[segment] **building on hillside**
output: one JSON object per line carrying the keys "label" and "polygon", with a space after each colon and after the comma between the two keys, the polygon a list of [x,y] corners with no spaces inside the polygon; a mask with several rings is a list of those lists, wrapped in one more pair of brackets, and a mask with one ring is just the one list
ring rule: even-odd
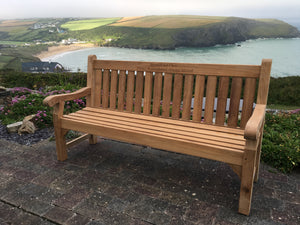
{"label": "building on hillside", "polygon": [[62,72],[66,70],[64,68],[60,63],[56,62],[28,62],[26,63],[22,63],[22,70],[23,72],[36,73],[45,73]]}

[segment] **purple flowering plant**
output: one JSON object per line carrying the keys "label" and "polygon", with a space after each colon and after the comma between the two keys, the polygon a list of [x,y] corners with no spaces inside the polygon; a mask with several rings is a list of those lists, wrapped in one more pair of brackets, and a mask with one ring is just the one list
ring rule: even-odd
{"label": "purple flowering plant", "polygon": [[[78,89],[78,87],[72,87],[64,88],[57,86],[50,89],[31,90],[31,89],[23,87],[19,87],[11,88],[10,90],[12,94],[12,99],[11,103],[0,108],[0,119],[2,124],[8,124],[19,121],[22,121],[25,116],[31,115],[35,115],[33,121],[37,127],[41,128],[45,127],[52,126],[52,110],[50,107],[43,105],[43,101],[45,97],[50,95],[59,94],[69,93],[74,91]],[[65,103],[65,114],[70,113],[82,109],[85,105],[85,98],[69,101]]]}

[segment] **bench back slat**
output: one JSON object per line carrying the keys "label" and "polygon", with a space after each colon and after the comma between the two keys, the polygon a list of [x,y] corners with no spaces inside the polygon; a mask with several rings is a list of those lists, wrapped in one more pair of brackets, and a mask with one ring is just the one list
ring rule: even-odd
{"label": "bench back slat", "polygon": [[252,90],[255,90],[256,86],[256,79],[254,78],[246,78],[244,89],[243,100],[243,104],[242,109],[240,126],[241,128],[245,128],[245,126],[252,113],[253,105],[255,96],[255,92]]}
{"label": "bench back slat", "polygon": [[228,94],[229,82],[230,81],[229,77],[220,77],[219,81],[218,96],[217,106],[216,113],[216,120],[215,124],[218,125],[224,125],[225,121],[226,112],[227,98]]}
{"label": "bench back slat", "polygon": [[191,118],[191,104],[193,92],[194,75],[187,75],[185,76],[184,85],[184,89],[183,102],[182,119],[185,120],[190,120]]}
{"label": "bench back slat", "polygon": [[126,71],[122,70],[121,70],[119,75],[119,79],[118,96],[118,109],[119,111],[123,111],[124,109],[125,90],[126,78]]}
{"label": "bench back slat", "polygon": [[143,93],[144,81],[144,77],[143,72],[139,71],[138,70],[136,77],[136,84],[135,97],[135,101],[134,112],[140,114],[141,112],[142,103]]}
{"label": "bench back slat", "polygon": [[160,111],[162,87],[162,73],[158,72],[159,73],[155,73],[154,80],[153,97],[153,102],[152,115],[157,116],[158,116],[160,115]]}
{"label": "bench back slat", "polygon": [[194,99],[193,110],[193,121],[196,122],[200,122],[202,119],[202,110],[203,100],[205,85],[205,76],[196,76],[195,87]]}
{"label": "bench back slat", "polygon": [[[87,98],[87,105],[94,107],[98,107],[109,108],[113,110],[124,111],[140,114],[197,122],[222,126],[237,127],[244,128],[252,113],[255,97],[258,92],[257,103],[266,104],[270,76],[271,60],[263,60],[262,65],[234,65],[212,64],[170,63],[143,62],[98,60],[93,56],[89,56],[88,80],[87,85],[92,88],[91,96]],[[256,93],[257,83],[258,80],[258,90]],[[240,99],[244,99],[242,105]]]}
{"label": "bench back slat", "polygon": [[111,72],[107,69],[105,69],[103,73],[103,85],[102,102],[102,107],[104,108],[108,108],[109,98],[109,88],[110,78],[109,73]]}
{"label": "bench back slat", "polygon": [[116,109],[117,90],[118,78],[118,71],[114,70],[112,70],[111,72],[111,76],[110,93],[110,109]]}
{"label": "bench back slat", "polygon": [[172,118],[175,119],[179,119],[180,117],[181,98],[182,96],[183,78],[183,75],[181,74],[175,74],[173,87],[173,91],[172,108]]}
{"label": "bench back slat", "polygon": [[171,101],[172,87],[173,75],[169,73],[166,73],[164,76],[163,96],[162,105],[162,117],[167,118],[171,117],[170,116],[170,105]]}
{"label": "bench back slat", "polygon": [[242,78],[238,77],[233,77],[232,80],[230,96],[230,103],[228,117],[228,121],[227,123],[229,127],[237,127],[239,113],[239,109],[241,94],[242,86],[243,82]]}
{"label": "bench back slat", "polygon": [[217,82],[217,77],[215,76],[210,76],[207,78],[206,93],[205,111],[204,116],[204,122],[208,124],[212,124],[213,122],[214,105],[215,99],[216,86]]}
{"label": "bench back slat", "polygon": [[133,71],[129,71],[128,74],[127,83],[126,106],[126,111],[131,112],[133,111],[133,105],[134,93],[134,89],[135,75]]}
{"label": "bench back slat", "polygon": [[144,101],[143,114],[146,115],[150,115],[151,109],[152,94],[153,76],[153,72],[146,72],[145,80],[144,93]]}

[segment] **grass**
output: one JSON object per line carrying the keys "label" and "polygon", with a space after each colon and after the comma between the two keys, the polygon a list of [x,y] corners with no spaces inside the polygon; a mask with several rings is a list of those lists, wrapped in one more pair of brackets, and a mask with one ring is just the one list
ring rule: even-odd
{"label": "grass", "polygon": [[109,18],[97,19],[83,20],[71,21],[61,25],[61,27],[65,29],[69,29],[70,31],[87,30],[93,29],[97,27],[103,26],[109,24],[114,23],[114,22],[119,20],[121,18],[117,17],[119,18]]}
{"label": "grass", "polygon": [[30,26],[36,22],[36,20],[5,20],[0,23],[0,31],[4,32],[13,33],[27,30]]}
{"label": "grass", "polygon": [[27,42],[13,41],[1,41],[0,39],[0,45],[13,45],[20,46],[25,44]]}
{"label": "grass", "polygon": [[266,106],[268,107],[266,108],[270,109],[285,110],[292,110],[299,109],[300,107],[300,106],[291,106],[276,104],[270,104]]}
{"label": "grass", "polygon": [[38,61],[40,60],[32,55],[34,55],[42,51],[46,51],[48,46],[44,45],[35,45],[33,46],[22,46],[6,48],[1,49],[2,56],[1,54],[0,59],[0,69],[12,69],[16,71],[20,71],[21,69],[21,63],[24,62],[29,62]]}
{"label": "grass", "polygon": [[14,57],[8,56],[2,56],[1,54],[0,59],[0,69],[3,69],[10,61],[14,59]]}
{"label": "grass", "polygon": [[167,28],[171,29],[178,28],[197,27],[213,23],[222,22],[225,18],[226,17],[198,16],[193,16],[177,15],[175,16],[149,16],[133,18],[127,20],[123,19],[117,22],[110,25],[111,26],[121,26],[130,27],[151,28]]}

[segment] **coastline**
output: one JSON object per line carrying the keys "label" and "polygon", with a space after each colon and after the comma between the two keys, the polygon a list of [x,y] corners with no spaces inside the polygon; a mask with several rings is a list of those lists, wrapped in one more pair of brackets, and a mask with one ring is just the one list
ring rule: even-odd
{"label": "coastline", "polygon": [[42,61],[45,57],[46,58],[57,55],[62,53],[74,51],[87,48],[91,48],[96,47],[94,44],[90,43],[86,43],[84,44],[79,44],[61,45],[48,47],[48,49],[47,51],[43,51],[35,55],[34,56],[38,58]]}

